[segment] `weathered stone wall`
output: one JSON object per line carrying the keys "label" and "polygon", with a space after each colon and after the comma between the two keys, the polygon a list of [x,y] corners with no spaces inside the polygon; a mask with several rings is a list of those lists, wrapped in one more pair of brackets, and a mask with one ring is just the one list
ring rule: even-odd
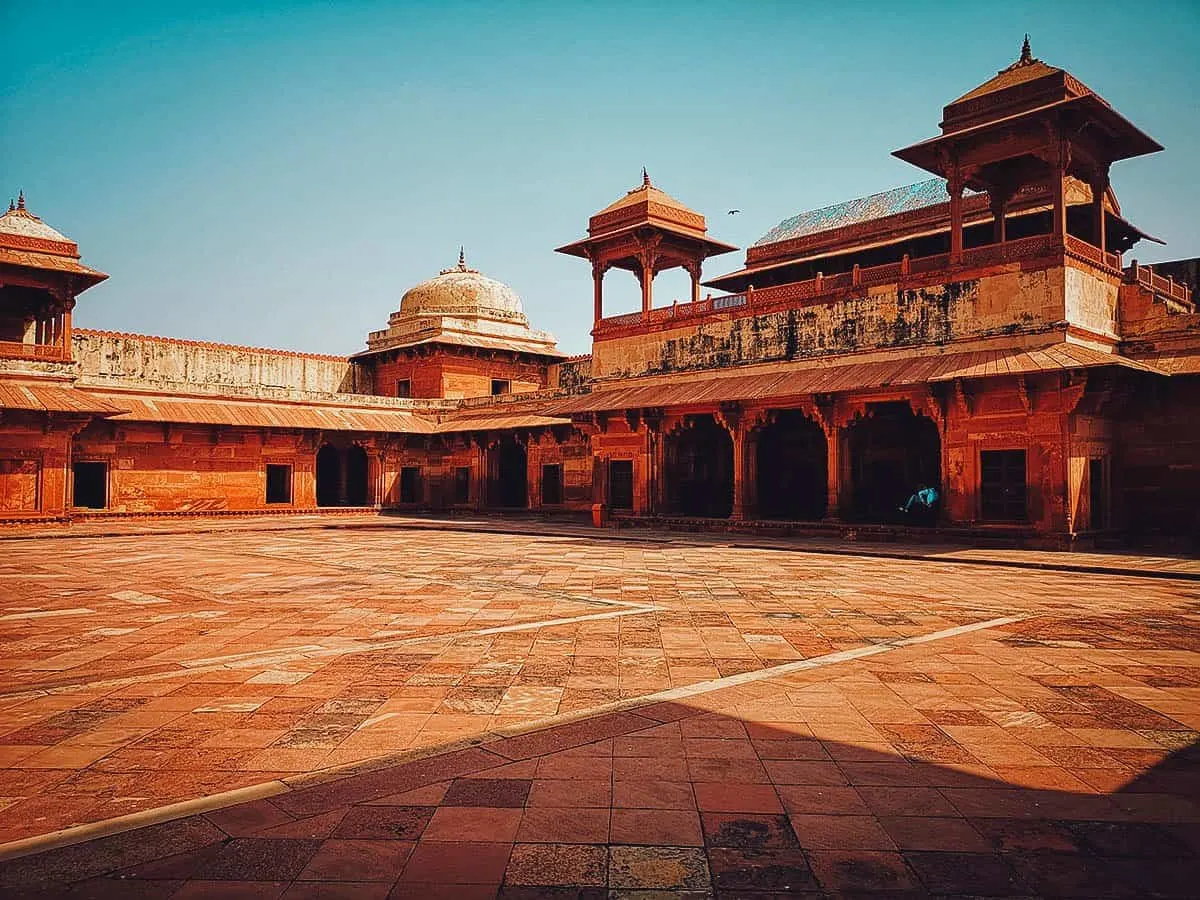
{"label": "weathered stone wall", "polygon": [[1112,474],[1113,492],[1126,527],[1132,536],[1166,535],[1191,540],[1193,549],[1200,548],[1200,420],[1196,399],[1200,394],[1200,376],[1177,375],[1163,381],[1157,381],[1123,409],[1116,427],[1116,466]]}
{"label": "weathered stone wall", "polygon": [[483,359],[451,352],[441,352],[433,356],[413,357],[405,356],[371,365],[371,380],[377,392],[386,396],[395,396],[397,381],[409,380],[411,397],[425,399],[433,398],[458,399],[490,396],[492,379],[510,380],[512,393],[524,393],[542,389],[546,383],[546,365],[542,363],[501,358]]}
{"label": "weathered stone wall", "polygon": [[580,357],[573,357],[551,365],[548,370],[547,379],[547,384],[560,390],[574,393],[583,391],[592,377],[592,357],[588,355]]}
{"label": "weathered stone wall", "polygon": [[74,354],[79,366],[81,384],[184,393],[213,393],[242,396],[277,396],[281,393],[311,394],[369,393],[369,380],[344,357],[317,355],[108,332],[80,330],[73,335]]}
{"label": "weathered stone wall", "polygon": [[5,416],[0,437],[0,520],[30,516],[57,516],[65,513],[67,496],[66,467],[69,455],[70,437],[68,427],[31,414],[8,412]]}
{"label": "weathered stone wall", "polygon": [[[315,441],[297,435],[267,430],[95,422],[76,437],[71,457],[77,461],[99,461],[109,464],[109,511],[122,513],[240,511],[280,508],[315,508]],[[292,502],[288,504],[266,504],[266,464],[284,464],[293,466]]]}
{"label": "weathered stone wall", "polygon": [[868,349],[944,344],[955,341],[1046,330],[1063,322],[1064,268],[1025,272],[1015,269],[979,279],[913,289],[882,286],[826,303],[758,315],[704,322],[674,329],[594,342],[592,370],[595,377],[631,376],[843,354]]}
{"label": "weathered stone wall", "polygon": [[1068,267],[1064,270],[1065,276],[1065,309],[1067,321],[1093,334],[1114,339],[1119,337],[1118,307],[1119,281],[1115,276],[1109,276]]}

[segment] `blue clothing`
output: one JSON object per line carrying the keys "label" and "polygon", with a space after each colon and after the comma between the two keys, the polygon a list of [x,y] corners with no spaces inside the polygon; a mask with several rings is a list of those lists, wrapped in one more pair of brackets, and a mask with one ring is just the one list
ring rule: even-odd
{"label": "blue clothing", "polygon": [[926,510],[930,510],[934,508],[938,501],[939,495],[935,488],[923,488],[912,494],[902,509],[906,513],[911,512],[914,505]]}

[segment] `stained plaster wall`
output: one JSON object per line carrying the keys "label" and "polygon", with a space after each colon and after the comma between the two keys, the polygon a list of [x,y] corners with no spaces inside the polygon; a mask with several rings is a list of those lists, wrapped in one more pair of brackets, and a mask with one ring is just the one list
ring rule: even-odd
{"label": "stained plaster wall", "polygon": [[894,285],[875,287],[825,303],[747,317],[719,319],[669,330],[594,342],[592,370],[596,377],[644,375],[772,361],[821,357],[879,348],[942,345],[950,342],[1048,330],[1064,321],[1064,268],[1025,271],[1010,267],[987,277],[915,289],[899,289]]}
{"label": "stained plaster wall", "polygon": [[1119,336],[1118,300],[1120,284],[1116,277],[1068,267],[1063,270],[1065,275],[1064,289],[1066,318],[1068,322],[1091,333],[1116,340]]}
{"label": "stained plaster wall", "polygon": [[285,393],[326,395],[369,392],[369,379],[346,358],[104,332],[78,331],[73,336],[73,347],[82,385],[184,393],[212,393],[269,398]]}

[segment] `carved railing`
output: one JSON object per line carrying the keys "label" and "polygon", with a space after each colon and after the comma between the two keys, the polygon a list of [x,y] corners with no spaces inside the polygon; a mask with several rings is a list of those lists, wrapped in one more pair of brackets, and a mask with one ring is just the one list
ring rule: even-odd
{"label": "carved railing", "polygon": [[67,361],[69,357],[61,344],[29,344],[20,342],[0,341],[0,358],[54,361]]}
{"label": "carved railing", "polygon": [[1136,260],[1124,270],[1125,282],[1130,283],[1137,283],[1155,292],[1171,299],[1186,303],[1190,302],[1190,296],[1191,292],[1187,285],[1176,281],[1172,277],[1159,275],[1149,266],[1139,265]]}
{"label": "carved railing", "polygon": [[1120,256],[1114,253],[1103,251],[1098,247],[1074,236],[1066,235],[1064,243],[1065,248],[1068,253],[1102,268],[1115,272],[1119,272],[1121,268]]}
{"label": "carved railing", "polygon": [[746,305],[747,301],[745,294],[732,294],[716,297],[711,299],[711,303],[713,311],[740,307]]}

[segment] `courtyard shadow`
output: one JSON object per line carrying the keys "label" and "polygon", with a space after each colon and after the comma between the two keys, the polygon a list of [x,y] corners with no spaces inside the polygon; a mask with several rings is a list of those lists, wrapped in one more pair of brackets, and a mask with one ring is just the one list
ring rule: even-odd
{"label": "courtyard shadow", "polygon": [[[925,724],[875,725],[888,745],[820,739],[802,722],[747,720],[687,702],[665,702],[602,715],[292,790],[280,795],[0,863],[0,893],[9,898],[363,897],[554,898],[936,896],[1191,897],[1200,883],[1200,745],[1184,726],[1135,703],[1105,712],[1100,688],[1061,688],[1058,698],[1030,704],[1045,720],[1065,728],[1087,722],[1097,739],[1032,746],[1013,741],[1006,766],[983,767],[952,735],[955,728],[992,728],[996,724],[972,709],[927,711]],[[724,709],[746,703],[786,714],[783,686],[764,684],[721,691]]]}

